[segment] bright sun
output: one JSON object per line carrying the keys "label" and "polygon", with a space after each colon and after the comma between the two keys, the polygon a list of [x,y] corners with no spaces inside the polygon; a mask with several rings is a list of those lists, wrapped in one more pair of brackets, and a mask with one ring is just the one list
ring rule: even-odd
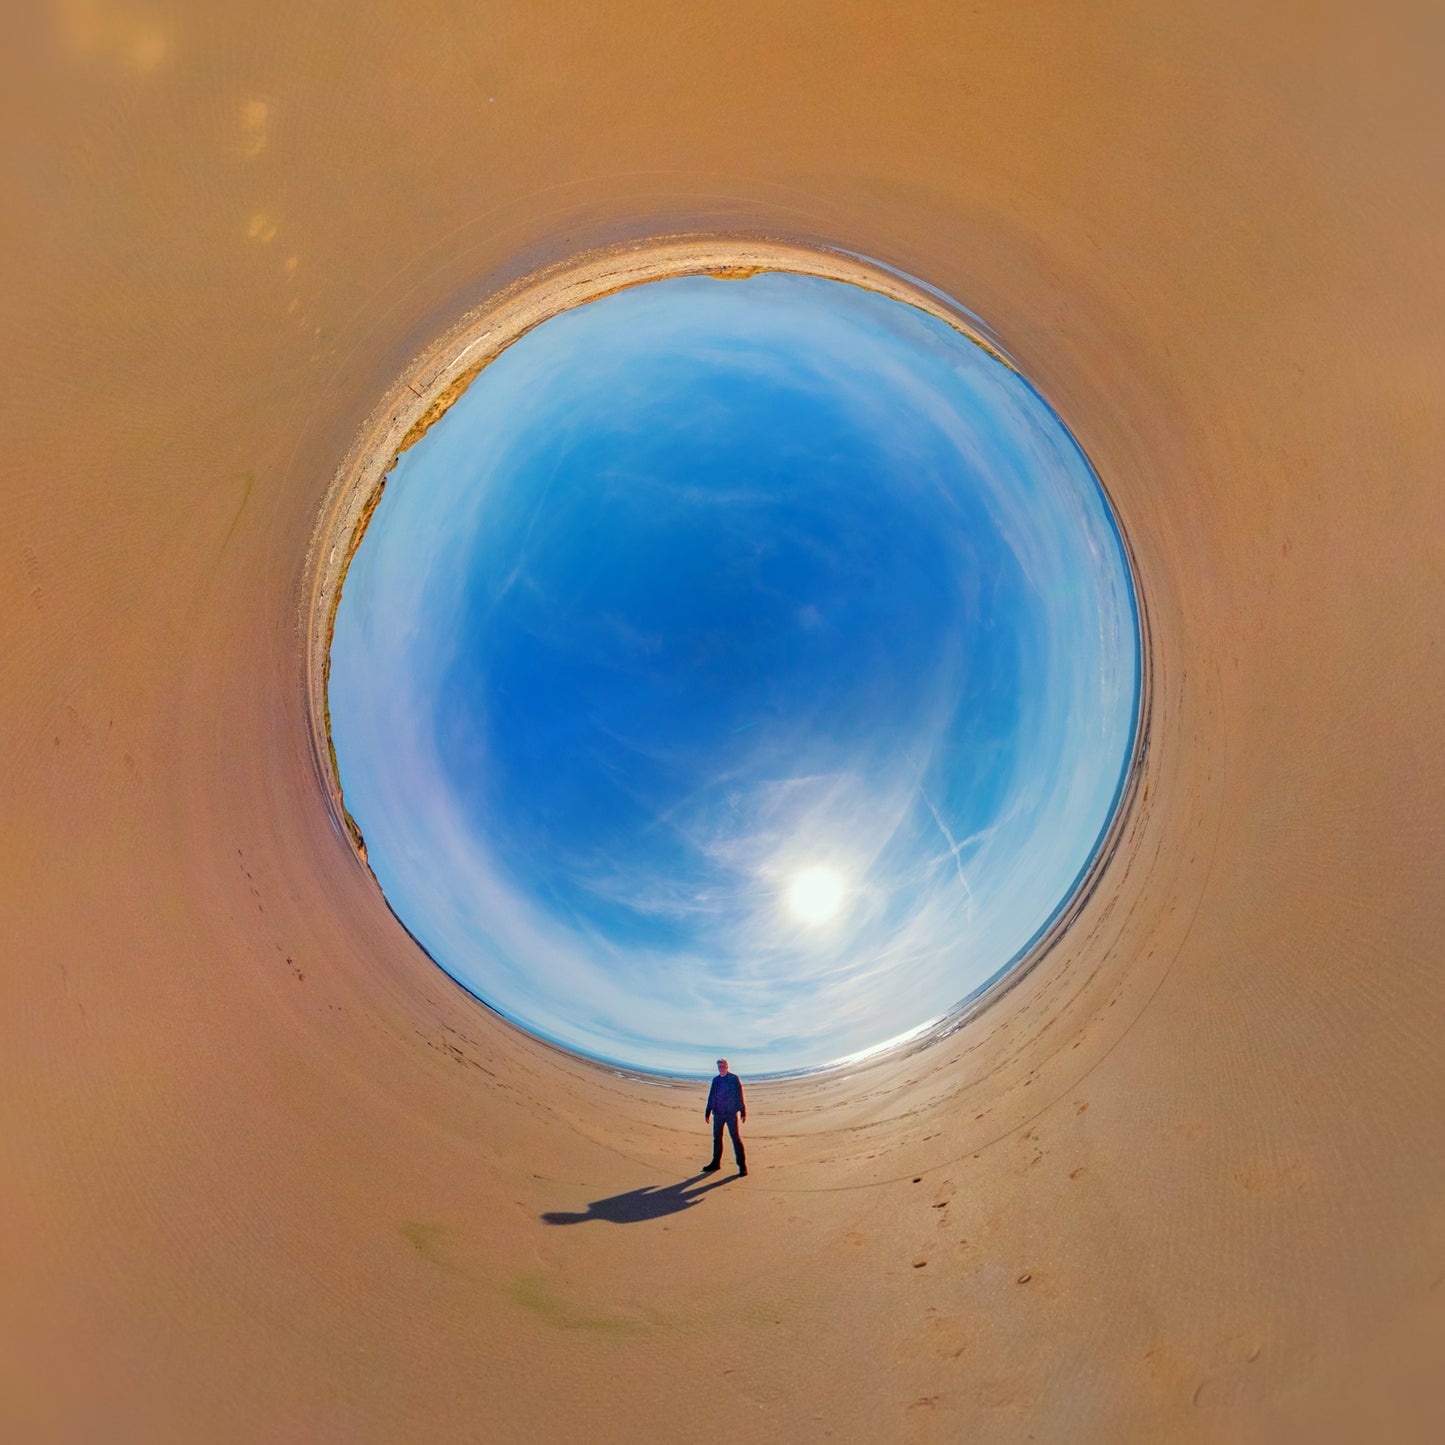
{"label": "bright sun", "polygon": [[788,893],[788,903],[793,914],[804,922],[815,924],[824,922],[836,912],[843,898],[843,884],[838,875],[824,868],[814,867],[801,872],[794,880]]}

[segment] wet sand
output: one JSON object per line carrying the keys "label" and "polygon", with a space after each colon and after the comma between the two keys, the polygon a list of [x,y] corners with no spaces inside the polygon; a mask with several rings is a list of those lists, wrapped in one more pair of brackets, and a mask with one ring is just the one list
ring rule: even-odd
{"label": "wet sand", "polygon": [[[23,20],[10,54],[0,331],[7,337],[3,751],[0,1435],[27,1440],[679,1439],[890,1440],[1427,1439],[1445,1430],[1445,1057],[1441,1056],[1445,535],[1440,20],[1399,4],[1302,14],[1249,7],[674,8],[173,6],[66,3]],[[584,252],[675,234],[716,234],[857,251],[939,287],[981,316],[1082,441],[1118,509],[1151,611],[1151,740],[1120,843],[1078,917],[1026,980],[943,1042],[850,1075],[749,1089],[749,1174],[666,1214],[607,1204],[645,1189],[683,1197],[707,1151],[700,1090],[612,1076],[518,1035],[448,981],[395,923],[331,810],[313,725],[316,538],[339,474],[438,338],[513,282]]]}

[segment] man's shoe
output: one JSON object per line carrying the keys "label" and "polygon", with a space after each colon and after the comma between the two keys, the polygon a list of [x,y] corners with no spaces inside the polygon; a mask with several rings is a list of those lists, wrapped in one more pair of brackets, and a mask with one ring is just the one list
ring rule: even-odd
{"label": "man's shoe", "polygon": [[745,1176],[749,1173],[746,1165],[739,1165],[738,1172],[739,1177]]}
{"label": "man's shoe", "polygon": [[717,1172],[720,1168],[720,1164],[716,1163],[710,1163],[710,1164],[703,1166],[700,1172],[704,1173]]}

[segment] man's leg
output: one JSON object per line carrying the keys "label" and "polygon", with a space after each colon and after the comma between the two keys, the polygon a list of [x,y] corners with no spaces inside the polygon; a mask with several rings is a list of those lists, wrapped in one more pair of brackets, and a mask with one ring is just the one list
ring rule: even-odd
{"label": "man's leg", "polygon": [[[733,1145],[737,1165],[740,1171],[746,1172],[746,1161],[744,1147],[740,1137],[737,1115],[728,1117],[727,1123]],[[715,1152],[715,1157],[720,1163],[721,1149],[721,1135],[719,1131]]]}
{"label": "man's leg", "polygon": [[722,1153],[724,1120],[720,1114],[715,1113],[712,1120],[713,1134],[713,1153],[711,1162],[708,1168],[713,1169],[720,1167]]}

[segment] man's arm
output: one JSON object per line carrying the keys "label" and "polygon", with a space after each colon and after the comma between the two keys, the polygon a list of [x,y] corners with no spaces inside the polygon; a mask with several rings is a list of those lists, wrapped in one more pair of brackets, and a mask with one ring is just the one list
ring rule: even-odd
{"label": "man's arm", "polygon": [[740,1079],[737,1084],[739,1109],[741,1121],[746,1123],[747,1113],[743,1090]]}
{"label": "man's arm", "polygon": [[707,1101],[704,1112],[705,1121],[709,1121],[714,1108],[715,1098],[717,1092],[718,1082],[716,1078],[711,1082]]}

